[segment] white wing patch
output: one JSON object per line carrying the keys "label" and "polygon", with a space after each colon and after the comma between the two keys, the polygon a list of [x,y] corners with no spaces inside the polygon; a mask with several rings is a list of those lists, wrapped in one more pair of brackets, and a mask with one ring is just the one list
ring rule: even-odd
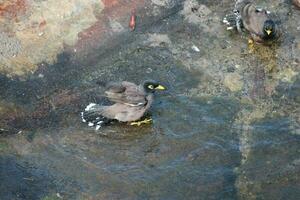
{"label": "white wing patch", "polygon": [[89,111],[97,104],[93,103],[90,103],[85,109],[85,111]]}
{"label": "white wing patch", "polygon": [[122,103],[124,104],[132,107],[136,107],[144,105],[144,103],[131,104],[129,103]]}

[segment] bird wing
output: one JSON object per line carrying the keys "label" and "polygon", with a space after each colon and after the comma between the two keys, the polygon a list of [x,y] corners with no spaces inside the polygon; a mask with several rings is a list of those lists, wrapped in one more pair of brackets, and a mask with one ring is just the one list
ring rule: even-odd
{"label": "bird wing", "polygon": [[109,106],[104,110],[101,113],[102,116],[109,118],[115,119],[122,122],[134,121],[138,120],[143,116],[147,109],[147,107],[143,106],[134,106],[136,107],[131,106],[121,103],[116,103],[115,105]]}
{"label": "bird wing", "polygon": [[123,82],[111,82],[107,84],[105,89],[106,89],[107,92],[114,93],[123,93],[126,89],[126,87],[121,83]]}
{"label": "bird wing", "polygon": [[115,83],[108,85],[108,87],[105,93],[107,98],[112,102],[121,103],[131,106],[139,106],[144,105],[148,102],[147,101],[145,97],[146,95],[144,91],[138,86],[136,84],[125,81],[124,81],[120,83]]}
{"label": "bird wing", "polygon": [[82,118],[83,122],[92,123],[94,124],[92,125],[97,125],[97,122],[104,120],[105,118],[110,119],[116,119],[116,120],[125,122],[128,121],[134,121],[140,118],[141,116],[145,111],[145,110],[142,106],[138,107],[135,107],[129,106],[125,104],[120,103],[116,103],[110,106],[102,106],[98,104],[89,104],[91,105],[86,107],[86,108],[82,114]]}
{"label": "bird wing", "polygon": [[146,100],[147,102],[145,105],[133,106],[122,103],[116,103],[111,106],[102,107],[101,114],[103,116],[107,118],[114,119],[123,122],[137,121],[138,120],[147,112],[151,105],[153,101],[153,94],[149,94],[146,96]]}
{"label": "bird wing", "polygon": [[263,28],[265,21],[269,18],[266,10],[264,9],[257,9],[253,4],[249,3],[244,6],[241,12],[241,17],[243,22],[243,26],[252,34],[261,37],[264,35],[263,32]]}

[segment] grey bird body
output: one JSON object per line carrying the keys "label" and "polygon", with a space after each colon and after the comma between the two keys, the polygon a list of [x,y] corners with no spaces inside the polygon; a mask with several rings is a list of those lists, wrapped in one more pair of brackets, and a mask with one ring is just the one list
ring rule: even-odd
{"label": "grey bird body", "polygon": [[142,85],[137,86],[136,84],[130,82],[124,81],[120,83],[109,83],[106,88],[105,94],[108,99],[113,102],[119,103],[133,105],[131,106],[143,105],[147,103],[146,95],[147,95]]}
{"label": "grey bird body", "polygon": [[115,103],[113,105],[105,106],[97,104],[92,103],[86,107],[85,111],[82,114],[82,120],[89,123],[89,126],[96,126],[100,127],[103,122],[104,124],[106,120],[116,120],[122,122],[131,122],[136,121],[142,118],[149,109],[153,101],[153,96],[154,90],[159,89],[159,88],[164,89],[163,87],[155,82],[145,82],[141,85],[137,85],[130,82],[125,81],[119,82],[109,83],[106,87],[105,95],[110,101]]}
{"label": "grey bird body", "polygon": [[108,106],[94,105],[96,106],[90,107],[92,108],[87,111],[91,114],[102,116],[109,119],[114,119],[119,121],[124,122],[136,121],[143,117],[145,113],[150,107],[153,101],[153,94],[150,94],[146,96],[147,102],[143,104],[137,105],[139,104],[125,103],[116,103],[112,105]]}

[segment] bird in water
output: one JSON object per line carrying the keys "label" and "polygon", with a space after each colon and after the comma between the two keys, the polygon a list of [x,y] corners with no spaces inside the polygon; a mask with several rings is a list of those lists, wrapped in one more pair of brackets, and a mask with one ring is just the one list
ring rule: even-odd
{"label": "bird in water", "polygon": [[237,0],[233,14],[229,14],[223,19],[223,23],[227,24],[227,30],[237,29],[239,33],[243,31],[243,30],[247,30],[250,34],[252,39],[248,41],[250,45],[254,42],[261,43],[269,41],[273,41],[274,39],[278,37],[278,27],[270,15],[270,12],[264,9],[256,7],[251,1],[247,0]]}
{"label": "bird in water", "polygon": [[136,125],[140,126],[142,124],[151,123],[152,119],[146,119],[138,122],[145,114],[149,109],[154,99],[154,92],[158,90],[165,90],[166,88],[155,81],[149,81],[146,81],[140,85],[125,81],[121,82],[116,82],[110,83],[106,85],[105,97],[115,104],[106,106],[93,103],[90,103],[81,114],[82,121],[88,123],[89,126],[95,126],[97,131],[101,126],[101,125],[109,122],[115,120],[122,122],[128,122],[132,125]]}

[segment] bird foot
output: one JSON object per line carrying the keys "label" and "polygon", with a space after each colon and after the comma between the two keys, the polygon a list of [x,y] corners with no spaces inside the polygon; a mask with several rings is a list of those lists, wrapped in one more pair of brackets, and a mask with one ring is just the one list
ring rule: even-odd
{"label": "bird foot", "polygon": [[254,49],[254,40],[252,39],[248,39],[248,41],[249,53],[253,53]]}
{"label": "bird foot", "polygon": [[148,124],[152,123],[152,119],[150,117],[149,119],[145,119],[141,121],[131,122],[130,125],[135,125],[139,126],[143,124]]}

